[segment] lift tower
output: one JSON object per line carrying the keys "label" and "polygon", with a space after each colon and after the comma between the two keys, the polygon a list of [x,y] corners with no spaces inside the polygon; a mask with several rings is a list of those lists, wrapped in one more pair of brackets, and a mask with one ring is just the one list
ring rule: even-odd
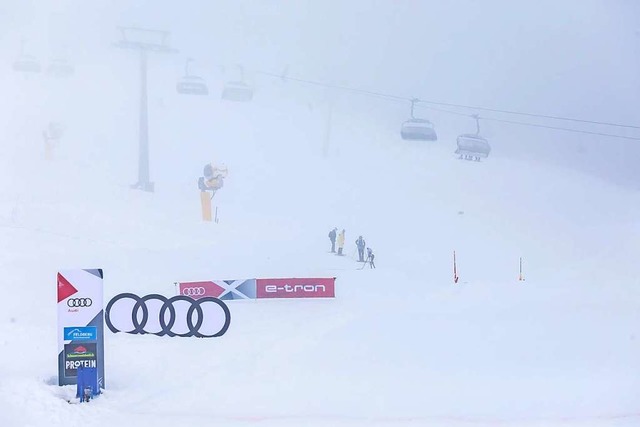
{"label": "lift tower", "polygon": [[147,81],[147,59],[148,53],[175,53],[178,51],[168,46],[169,38],[169,32],[165,31],[132,27],[119,27],[122,39],[114,45],[119,48],[137,50],[140,56],[140,83],[141,87],[140,96],[139,137],[138,181],[130,187],[132,188],[150,192],[154,192],[154,186],[149,177],[149,153],[148,120]]}

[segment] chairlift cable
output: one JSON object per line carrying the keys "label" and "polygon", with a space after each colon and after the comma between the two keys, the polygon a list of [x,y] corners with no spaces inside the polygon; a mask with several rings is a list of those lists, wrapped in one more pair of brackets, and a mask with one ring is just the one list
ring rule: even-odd
{"label": "chairlift cable", "polygon": [[631,140],[640,141],[640,137],[635,137],[620,135],[590,131],[560,127],[544,125],[508,120],[500,119],[484,117],[478,117],[483,120],[492,121],[510,124],[526,126],[556,130],[578,133],[601,136]]}
{"label": "chairlift cable", "polygon": [[318,86],[353,92],[376,97],[389,99],[403,102],[407,101],[411,102],[414,98],[409,98],[377,92],[345,86],[309,80],[290,77],[278,74],[259,71],[257,73],[276,78],[301,83]]}
{"label": "chairlift cable", "polygon": [[[339,85],[332,84],[287,76],[268,72],[256,71],[260,74],[280,79],[312,85],[330,88],[396,101],[438,105],[508,114],[567,121],[582,123],[626,128],[633,129],[640,129],[640,126],[608,122],[597,121],[522,112],[496,109],[485,107],[477,107],[460,104],[448,103],[431,101],[418,98],[411,98]],[[482,119],[511,124],[586,134],[631,140],[636,140],[640,141],[640,138],[613,134],[602,132],[597,132],[553,126],[485,117],[481,117]],[[462,116],[473,117],[472,114],[461,113],[424,105],[422,107],[445,113]]]}
{"label": "chairlift cable", "polygon": [[[492,121],[500,122],[517,125],[534,127],[578,133],[582,133],[587,134],[633,140],[640,140],[640,138],[614,134],[588,131],[584,130],[561,127],[550,126],[531,123],[493,118],[482,116],[478,116],[478,119]],[[427,106],[422,106],[425,108],[436,111],[456,115],[474,118],[474,114],[463,113]]]}
{"label": "chairlift cable", "polygon": [[627,128],[636,129],[640,129],[640,126],[616,123],[596,121],[557,116],[530,113],[497,109],[484,107],[470,106],[465,105],[432,101],[420,99],[419,102],[431,104],[476,110],[493,112],[531,117],[543,118],[591,124]]}
{"label": "chairlift cable", "polygon": [[473,117],[473,114],[464,113],[447,110],[435,107],[427,106],[423,106],[423,108],[436,111],[450,114],[455,115],[467,117]]}

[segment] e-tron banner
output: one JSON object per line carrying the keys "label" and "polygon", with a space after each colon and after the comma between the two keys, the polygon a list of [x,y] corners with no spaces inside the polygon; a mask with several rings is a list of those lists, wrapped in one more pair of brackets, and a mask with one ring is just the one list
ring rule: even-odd
{"label": "e-tron banner", "polygon": [[258,299],[271,298],[330,298],[335,297],[335,278],[290,278],[286,279],[256,279],[256,296]]}
{"label": "e-tron banner", "polygon": [[103,309],[103,271],[99,269],[60,270],[57,275],[57,296],[58,318],[57,338],[58,342],[58,369],[59,385],[77,384],[77,368],[97,368],[98,376],[98,381],[100,388],[105,388],[104,373]]}
{"label": "e-tron banner", "polygon": [[206,297],[212,297],[224,300],[256,299],[256,279],[244,279],[242,280],[219,280],[209,281],[187,282],[177,282],[178,290],[180,295],[189,297],[195,300]]}

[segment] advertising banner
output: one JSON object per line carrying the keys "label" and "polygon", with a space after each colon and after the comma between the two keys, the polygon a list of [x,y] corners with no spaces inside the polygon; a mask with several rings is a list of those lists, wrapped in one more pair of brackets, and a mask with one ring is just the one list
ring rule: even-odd
{"label": "advertising banner", "polygon": [[69,378],[78,376],[77,372],[78,368],[97,368],[97,343],[93,342],[91,343],[70,343],[64,345],[65,371],[65,377]]}
{"label": "advertising banner", "polygon": [[58,322],[57,334],[58,348],[58,371],[59,385],[77,384],[77,368],[96,368],[98,373],[98,382],[100,389],[105,387],[104,375],[103,308],[103,271],[99,269],[83,269],[59,271],[57,275],[57,300]]}
{"label": "advertising banner", "polygon": [[224,300],[256,299],[256,279],[244,279],[242,280],[216,280],[212,281],[180,282],[177,283],[179,295],[187,296],[195,300],[206,297],[212,297]]}
{"label": "advertising banner", "polygon": [[335,297],[335,278],[293,278],[283,279],[256,279],[256,296],[258,299],[271,298],[330,298]]}

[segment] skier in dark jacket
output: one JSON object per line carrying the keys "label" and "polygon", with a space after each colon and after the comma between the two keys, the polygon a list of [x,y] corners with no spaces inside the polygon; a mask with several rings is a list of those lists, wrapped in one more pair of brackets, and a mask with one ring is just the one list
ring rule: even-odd
{"label": "skier in dark jacket", "polygon": [[335,228],[330,231],[328,236],[331,242],[331,253],[335,253],[335,246],[337,234],[336,235],[337,229],[338,228]]}
{"label": "skier in dark jacket", "polygon": [[368,256],[367,257],[367,261],[369,262],[370,268],[376,268],[374,262],[375,255],[373,253],[371,248],[367,248],[367,252]]}
{"label": "skier in dark jacket", "polygon": [[364,257],[364,253],[366,244],[365,241],[362,236],[358,236],[360,237],[355,241],[358,250],[359,262],[363,262],[365,261]]}

